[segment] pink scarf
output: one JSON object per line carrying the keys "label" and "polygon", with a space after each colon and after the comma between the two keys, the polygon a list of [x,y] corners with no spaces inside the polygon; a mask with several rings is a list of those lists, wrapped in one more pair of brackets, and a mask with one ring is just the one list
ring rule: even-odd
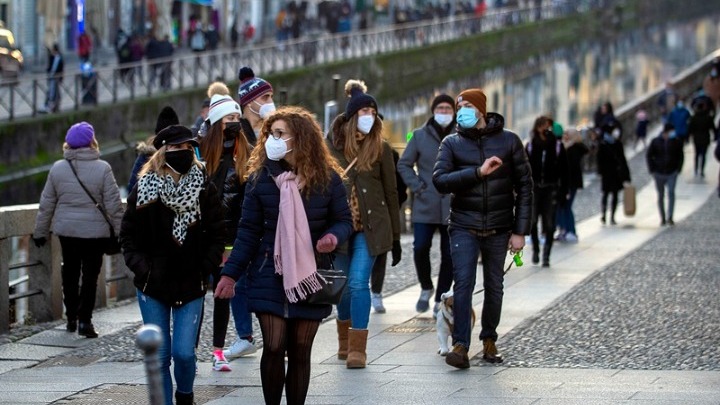
{"label": "pink scarf", "polygon": [[280,201],[274,249],[274,257],[275,273],[283,276],[283,285],[288,301],[292,303],[305,299],[308,295],[321,289],[320,278],[316,270],[316,262],[308,223],[302,199],[299,190],[302,182],[294,172],[284,172],[274,179],[280,191]]}

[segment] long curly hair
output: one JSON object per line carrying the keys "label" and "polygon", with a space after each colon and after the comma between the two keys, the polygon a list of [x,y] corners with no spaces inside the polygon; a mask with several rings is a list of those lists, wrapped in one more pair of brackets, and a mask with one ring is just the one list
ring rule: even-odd
{"label": "long curly hair", "polygon": [[303,180],[305,184],[303,193],[307,195],[313,190],[325,190],[330,184],[333,172],[341,176],[343,171],[332,156],[324,141],[322,130],[313,115],[304,108],[297,106],[283,106],[271,114],[264,122],[258,139],[257,146],[253,150],[249,162],[247,177],[259,172],[263,169],[267,156],[264,145],[270,135],[270,130],[273,123],[280,120],[284,121],[293,137],[293,147],[291,152],[294,156],[294,170]]}

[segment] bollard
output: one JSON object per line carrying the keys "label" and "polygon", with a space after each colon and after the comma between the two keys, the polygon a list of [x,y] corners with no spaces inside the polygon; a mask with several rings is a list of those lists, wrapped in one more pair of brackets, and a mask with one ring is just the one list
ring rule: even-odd
{"label": "bollard", "polygon": [[140,328],[136,334],[136,344],[144,353],[144,359],[146,370],[148,387],[149,405],[161,405],[165,403],[162,378],[160,370],[160,363],[158,355],[158,351],[163,342],[160,329],[157,325],[148,324]]}

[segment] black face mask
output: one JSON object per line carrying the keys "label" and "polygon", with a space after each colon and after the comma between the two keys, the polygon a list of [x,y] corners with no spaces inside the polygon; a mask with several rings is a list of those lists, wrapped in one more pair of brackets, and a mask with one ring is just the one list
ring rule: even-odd
{"label": "black face mask", "polygon": [[241,128],[240,122],[227,122],[223,131],[224,141],[235,140],[239,136]]}
{"label": "black face mask", "polygon": [[194,154],[193,150],[185,149],[181,149],[183,150],[166,151],[165,155],[166,165],[176,172],[180,174],[186,174],[190,169],[193,163],[194,159]]}

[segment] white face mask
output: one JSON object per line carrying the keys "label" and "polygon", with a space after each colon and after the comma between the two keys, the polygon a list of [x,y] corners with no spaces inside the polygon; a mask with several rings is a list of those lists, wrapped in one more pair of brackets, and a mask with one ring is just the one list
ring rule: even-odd
{"label": "white face mask", "polygon": [[440,126],[444,128],[448,126],[452,121],[453,119],[453,115],[451,114],[443,114],[437,113],[435,114],[434,115],[434,119]]}
{"label": "white face mask", "polygon": [[363,115],[365,116],[360,116],[358,119],[358,129],[361,133],[365,134],[369,133],[373,126],[375,121],[375,117],[372,115]]}
{"label": "white face mask", "polygon": [[275,161],[283,159],[288,152],[292,151],[292,149],[289,150],[288,151],[286,141],[293,138],[289,138],[286,140],[280,139],[276,139],[271,135],[267,140],[265,144],[265,149],[268,159]]}
{"label": "white face mask", "polygon": [[275,104],[272,102],[265,104],[260,105],[257,101],[253,101],[253,103],[255,103],[260,106],[259,110],[257,111],[256,111],[251,108],[251,112],[252,111],[259,115],[261,119],[263,119],[267,118],[270,114],[276,110]]}

